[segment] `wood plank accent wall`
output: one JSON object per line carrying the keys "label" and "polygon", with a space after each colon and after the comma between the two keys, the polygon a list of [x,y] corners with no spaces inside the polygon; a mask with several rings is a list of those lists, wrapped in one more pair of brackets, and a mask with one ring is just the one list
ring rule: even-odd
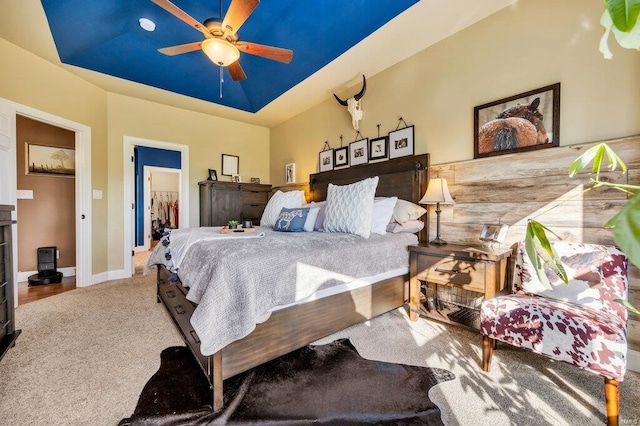
{"label": "wood plank accent wall", "polygon": [[[582,173],[573,178],[569,178],[568,169],[573,160],[596,143],[589,143],[492,157],[468,161],[430,166],[430,177],[446,177],[452,196],[457,203],[453,206],[441,206],[441,237],[450,243],[478,245],[483,224],[500,222],[510,226],[505,244],[511,245],[524,238],[528,218],[534,218],[544,224],[566,240],[610,245],[614,244],[611,231],[603,228],[604,224],[616,213],[627,200],[626,193],[608,188],[601,188],[582,194],[582,190],[589,182],[589,173]],[[600,176],[608,181],[640,185],[640,135],[626,138],[606,141],[627,165],[629,173],[607,172]],[[640,307],[640,271],[632,265],[629,270],[629,299],[634,306]],[[640,352],[640,315],[630,314],[628,336],[630,349]],[[430,222],[430,235],[436,235],[435,214]]]}

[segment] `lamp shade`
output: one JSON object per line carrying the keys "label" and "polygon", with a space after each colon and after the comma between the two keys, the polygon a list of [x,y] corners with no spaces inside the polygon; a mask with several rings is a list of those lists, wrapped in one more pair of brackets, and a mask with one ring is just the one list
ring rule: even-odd
{"label": "lamp shade", "polygon": [[446,179],[442,178],[432,178],[429,182],[428,187],[425,194],[419,202],[419,204],[435,204],[439,203],[444,204],[455,204],[449,192]]}
{"label": "lamp shade", "polygon": [[239,59],[240,53],[236,46],[226,40],[218,38],[210,38],[203,41],[201,47],[205,54],[216,64],[220,66],[227,66]]}

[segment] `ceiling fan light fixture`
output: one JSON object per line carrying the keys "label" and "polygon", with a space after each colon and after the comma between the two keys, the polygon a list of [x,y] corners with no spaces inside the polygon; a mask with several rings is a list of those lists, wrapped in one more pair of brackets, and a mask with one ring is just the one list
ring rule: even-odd
{"label": "ceiling fan light fixture", "polygon": [[226,40],[219,38],[209,38],[204,40],[201,47],[204,53],[216,64],[224,67],[228,66],[239,59],[240,53],[236,46]]}

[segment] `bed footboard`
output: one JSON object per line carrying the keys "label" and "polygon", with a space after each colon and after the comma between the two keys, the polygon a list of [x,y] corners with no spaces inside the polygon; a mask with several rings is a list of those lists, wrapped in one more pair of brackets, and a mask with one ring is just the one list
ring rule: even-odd
{"label": "bed footboard", "polygon": [[273,312],[268,320],[256,326],[255,330],[247,336],[230,344],[212,356],[203,356],[200,350],[200,341],[189,320],[196,306],[186,299],[187,290],[181,284],[171,285],[169,281],[170,273],[164,266],[158,265],[157,285],[158,291],[158,299],[162,301],[187,345],[190,349],[210,383],[213,396],[213,410],[217,411],[223,408],[223,380],[233,376],[302,347],[326,336],[404,305],[407,301],[409,276],[405,275],[394,277],[369,286],[283,309]]}

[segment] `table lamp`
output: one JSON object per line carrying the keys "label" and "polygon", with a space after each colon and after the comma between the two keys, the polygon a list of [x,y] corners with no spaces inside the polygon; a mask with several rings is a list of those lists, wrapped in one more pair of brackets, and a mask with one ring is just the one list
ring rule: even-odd
{"label": "table lamp", "polygon": [[440,237],[440,212],[441,214],[440,204],[455,204],[449,192],[446,179],[442,178],[432,178],[429,182],[428,187],[425,194],[419,202],[419,204],[436,204],[437,224],[437,234],[435,239],[429,242],[430,244],[437,245],[444,245],[448,243]]}

